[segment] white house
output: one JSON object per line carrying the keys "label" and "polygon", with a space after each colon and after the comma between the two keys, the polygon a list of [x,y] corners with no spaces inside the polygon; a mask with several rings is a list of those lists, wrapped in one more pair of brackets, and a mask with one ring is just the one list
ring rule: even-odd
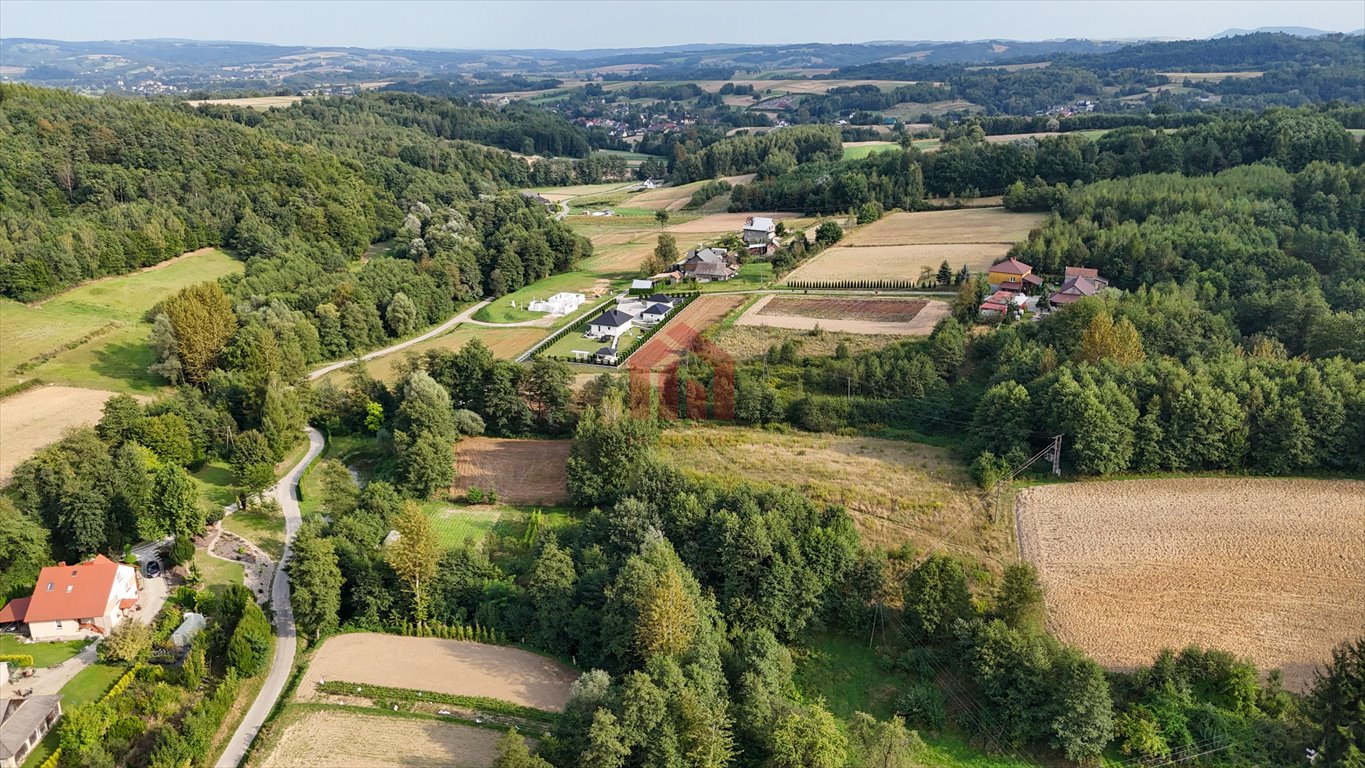
{"label": "white house", "polygon": [[663,320],[672,308],[669,304],[655,303],[649,306],[640,314],[639,318],[643,323],[650,324],[655,324]]}
{"label": "white house", "polygon": [[136,604],[138,593],[135,568],[116,563],[98,554],[93,560],[70,567],[64,563],[42,569],[31,597],[12,600],[0,610],[0,623],[21,622],[27,624],[30,637],[36,641],[79,639],[86,630],[104,634],[112,630]]}
{"label": "white house", "polygon": [[530,312],[541,312],[559,315],[567,315],[577,310],[586,300],[586,295],[579,293],[560,292],[544,300],[532,300],[527,307]]}
{"label": "white house", "polygon": [[741,236],[751,254],[766,254],[774,246],[776,239],[776,224],[773,218],[767,217],[748,217],[742,231]]}
{"label": "white house", "polygon": [[611,309],[589,323],[588,335],[599,339],[616,338],[625,333],[632,325],[634,320],[633,316],[618,309]]}

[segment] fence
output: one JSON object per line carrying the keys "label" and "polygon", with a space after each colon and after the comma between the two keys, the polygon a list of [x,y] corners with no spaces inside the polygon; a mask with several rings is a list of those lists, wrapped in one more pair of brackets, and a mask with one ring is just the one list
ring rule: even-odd
{"label": "fence", "polygon": [[[625,350],[617,350],[617,361],[615,365],[593,362],[594,358],[584,359],[565,356],[547,356],[547,359],[556,359],[586,365],[594,365],[608,369],[617,369],[628,358],[664,326],[680,311],[700,295],[699,292],[677,292],[662,294],[678,300],[661,320],[648,328]],[[596,311],[570,326],[565,327],[532,350],[530,357],[534,355],[571,331],[581,331],[589,325],[592,318],[596,316]]]}

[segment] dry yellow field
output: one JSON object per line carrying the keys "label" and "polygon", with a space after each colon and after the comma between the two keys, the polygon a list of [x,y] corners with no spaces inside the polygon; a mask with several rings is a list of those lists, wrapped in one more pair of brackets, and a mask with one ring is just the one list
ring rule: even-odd
{"label": "dry yellow field", "polygon": [[570,685],[579,677],[575,671],[549,658],[515,648],[460,641],[367,633],[354,633],[334,636],[324,641],[315,654],[297,689],[297,699],[304,701],[327,697],[314,689],[320,680],[332,680],[470,696],[482,696],[549,711],[563,711],[568,699]]}
{"label": "dry yellow field", "polygon": [[809,331],[763,325],[734,325],[718,330],[710,336],[711,340],[737,360],[749,360],[763,356],[770,347],[790,339],[797,343],[802,354],[814,356],[833,356],[839,344],[844,343],[852,356],[882,348],[904,340],[900,335],[879,335],[826,331],[818,336],[811,336]]}
{"label": "dry yellow field", "polygon": [[68,430],[97,423],[101,419],[104,403],[116,393],[108,391],[59,386],[46,386],[25,391],[0,401],[0,484],[6,483],[17,466],[40,449],[58,440]]}
{"label": "dry yellow field", "polygon": [[273,107],[287,107],[302,100],[302,96],[266,96],[264,97],[250,97],[223,99],[193,100],[185,102],[191,106],[197,106],[205,104],[218,105],[229,105],[264,110]]}
{"label": "dry yellow field", "polygon": [[836,246],[825,251],[788,274],[784,282],[801,281],[832,281],[853,279],[917,280],[924,266],[936,271],[945,259],[955,271],[965,264],[973,272],[984,271],[987,267],[1004,257],[1010,248],[1010,244],[940,244],[852,247]]}
{"label": "dry yellow field", "polygon": [[1045,587],[1049,628],[1059,639],[1076,645],[1105,666],[1125,668],[1149,662],[1161,648],[1194,645],[1218,648],[1255,660],[1262,669],[1281,668],[1288,686],[1300,690],[1311,681],[1313,667],[1327,659],[1334,644],[1365,635],[1365,481],[1227,478],[1090,482],[1032,488],[1020,493],[1016,512],[1021,553],[1038,568]]}
{"label": "dry yellow field", "polygon": [[935,271],[945,259],[954,270],[964,265],[976,273],[1004,257],[1011,246],[1041,222],[1042,215],[1010,213],[1000,208],[969,208],[961,209],[891,214],[874,223],[857,228],[839,245],[829,249],[801,265],[786,277],[786,281],[833,281],[854,279],[917,280],[925,266]]}
{"label": "dry yellow field", "polygon": [[1013,243],[1021,239],[1042,221],[1043,215],[1037,214],[1008,212],[1001,208],[972,208],[962,209],[888,214],[878,221],[858,228],[840,243],[844,246],[868,246],[961,243]]}
{"label": "dry yellow field", "polygon": [[762,212],[754,213],[742,212],[740,213],[720,213],[704,216],[688,222],[667,227],[665,231],[677,235],[715,233],[739,233],[748,218],[755,216],[769,217],[775,220],[793,220],[799,217],[798,213],[784,212]]}
{"label": "dry yellow field", "polygon": [[[549,333],[546,327],[526,326],[501,328],[461,324],[447,333],[407,348],[401,352],[372,359],[364,363],[369,376],[381,381],[391,381],[395,379],[402,363],[410,357],[419,356],[429,350],[438,349],[457,351],[475,337],[487,345],[497,359],[511,359],[528,349]],[[353,366],[329,373],[322,379],[341,386],[349,379],[354,370]]]}
{"label": "dry yellow field", "polygon": [[342,711],[309,709],[293,715],[268,754],[259,764],[264,768],[352,768],[357,765],[378,768],[448,768],[491,768],[497,756],[497,743],[502,735],[493,730],[431,720]]}
{"label": "dry yellow field", "polygon": [[984,527],[984,520],[971,520],[974,495],[969,478],[945,449],[901,441],[800,432],[785,434],[747,427],[700,426],[665,430],[661,440],[661,454],[678,467],[727,467],[724,479],[708,472],[714,481],[726,479],[792,487],[820,502],[844,505],[850,511],[865,542],[890,550],[907,541],[924,550],[946,535],[945,550],[988,564],[1001,565],[1011,557],[1007,526]]}

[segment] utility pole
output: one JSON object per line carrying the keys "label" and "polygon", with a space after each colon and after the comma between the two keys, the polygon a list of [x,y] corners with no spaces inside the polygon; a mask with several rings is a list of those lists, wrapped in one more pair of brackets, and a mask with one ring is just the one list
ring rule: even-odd
{"label": "utility pole", "polygon": [[1051,460],[1052,458],[1052,473],[1056,476],[1060,477],[1061,473],[1060,465],[1060,461],[1062,442],[1062,435],[1057,435],[1053,437]]}

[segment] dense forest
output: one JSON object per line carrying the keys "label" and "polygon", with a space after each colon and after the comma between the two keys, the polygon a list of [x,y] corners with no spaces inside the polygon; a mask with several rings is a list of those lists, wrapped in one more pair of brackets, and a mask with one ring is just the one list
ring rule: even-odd
{"label": "dense forest", "polygon": [[[294,238],[332,259],[353,260],[373,242],[396,234],[413,205],[458,206],[486,194],[537,180],[528,162],[474,141],[512,149],[572,155],[587,154],[582,132],[547,112],[498,111],[400,93],[311,101],[267,114],[224,106],[189,107],[175,102],[156,103],[112,98],[90,99],[55,91],[8,85],[0,87],[0,121],[4,138],[0,162],[0,294],[28,301],[85,279],[131,271],[203,246],[230,246],[245,258],[257,254],[260,237]],[[507,285],[520,286],[529,272],[508,268]],[[557,167],[559,179],[574,181],[575,168]],[[465,275],[472,286],[484,280],[485,275]]]}

